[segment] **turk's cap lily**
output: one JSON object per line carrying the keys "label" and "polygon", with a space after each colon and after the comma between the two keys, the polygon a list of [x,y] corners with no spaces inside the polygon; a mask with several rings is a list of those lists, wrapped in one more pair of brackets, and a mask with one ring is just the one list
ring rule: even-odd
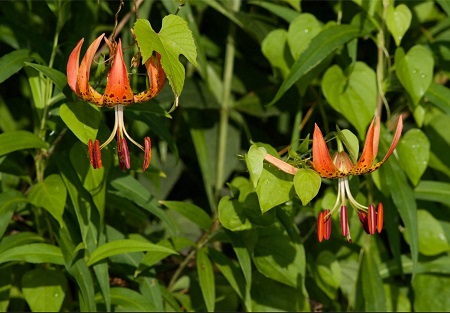
{"label": "turk's cap lily", "polygon": [[[160,62],[161,57],[157,52],[155,57],[150,57],[145,63],[150,85],[148,89],[138,94],[134,94],[130,85],[127,68],[124,62],[122,44],[120,38],[117,44],[108,40],[104,34],[100,34],[88,48],[80,64],[79,62],[80,54],[84,38],[80,40],[70,55],[67,65],[67,76],[69,87],[83,100],[101,106],[113,107],[120,104],[126,106],[136,103],[146,102],[155,97],[162,89],[166,77]],[[110,56],[109,58],[112,63],[108,76],[105,90],[102,95],[92,87],[89,83],[91,65],[102,39],[105,39],[110,51]]]}
{"label": "turk's cap lily", "polygon": [[351,175],[360,175],[372,172],[379,168],[392,154],[400,138],[403,127],[402,116],[398,120],[396,129],[392,143],[388,151],[381,161],[374,164],[375,158],[377,157],[380,132],[380,123],[379,118],[374,118],[371,123],[367,132],[366,138],[361,156],[355,164],[351,161],[346,152],[342,151],[336,153],[332,159],[322,133],[316,123],[313,135],[312,156],[312,165],[315,171],[323,178],[339,178]]}
{"label": "turk's cap lily", "polygon": [[[149,166],[151,159],[151,142],[149,137],[145,137],[143,146],[138,143],[127,133],[124,125],[123,108],[134,103],[139,103],[148,101],[156,96],[161,90],[164,84],[166,76],[161,64],[161,57],[157,52],[155,57],[150,57],[145,63],[150,85],[148,89],[138,94],[134,94],[131,88],[128,76],[128,72],[124,60],[121,39],[117,43],[108,40],[104,34],[100,34],[88,48],[80,64],[79,62],[80,52],[84,39],[80,40],[70,55],[67,65],[67,73],[68,83],[70,87],[82,100],[101,106],[105,106],[109,108],[114,107],[115,113],[115,122],[113,130],[109,137],[104,143],[100,145],[99,141],[90,139],[88,143],[89,157],[92,165],[94,169],[102,168],[101,150],[111,142],[116,135],[119,165],[121,169],[130,169],[130,155],[126,138],[141,149],[144,153],[144,159],[142,170],[145,171]],[[111,66],[108,73],[106,87],[102,95],[92,87],[89,82],[91,65],[102,39],[104,39],[109,48],[109,59]]]}

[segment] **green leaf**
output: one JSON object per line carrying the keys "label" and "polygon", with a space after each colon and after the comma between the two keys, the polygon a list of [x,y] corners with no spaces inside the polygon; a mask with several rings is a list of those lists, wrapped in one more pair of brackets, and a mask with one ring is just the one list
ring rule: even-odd
{"label": "green leaf", "polygon": [[4,82],[4,81],[17,72],[24,66],[25,62],[33,60],[33,58],[29,50],[22,49],[20,50],[16,50],[5,55],[0,58],[0,68],[2,69],[0,73],[0,83]]}
{"label": "green leaf", "polygon": [[316,18],[314,15],[307,13],[301,13],[295,20],[290,23],[287,35],[287,41],[292,55],[295,61],[297,60],[303,52],[307,49],[310,44],[311,40],[321,31],[322,25]]}
{"label": "green leaf", "polygon": [[103,167],[100,169],[94,169],[88,160],[88,151],[87,146],[80,142],[76,142],[70,150],[70,161],[76,171],[76,173],[85,190],[88,191],[102,220],[104,217],[105,205],[106,187],[108,174],[113,162],[111,153],[103,153],[102,160]]}
{"label": "green leaf", "polygon": [[[250,290],[252,283],[252,265],[249,246],[248,248],[247,244],[249,241],[256,241],[256,232],[236,232],[226,231],[227,234],[231,241],[234,251],[236,255],[246,282],[245,286],[246,288],[246,299],[245,303],[247,310],[251,312],[252,306],[250,294]],[[250,240],[248,235],[250,235]]]}
{"label": "green leaf", "polygon": [[211,228],[212,222],[210,217],[204,210],[197,206],[193,204],[187,202],[175,201],[160,201],[161,204],[164,205],[170,209],[174,210],[183,215],[190,220],[196,224],[201,228],[207,231]]}
{"label": "green leaf", "polygon": [[426,92],[432,81],[433,77],[434,60],[429,50],[421,45],[416,45],[410,49],[406,55],[405,54],[403,48],[397,48],[395,55],[395,67],[397,76],[403,86],[411,97],[414,104],[417,105]]}
{"label": "green leaf", "polygon": [[96,139],[98,130],[100,123],[100,113],[98,108],[94,106],[84,102],[77,102],[73,103],[63,104],[60,107],[60,116],[63,121],[79,140],[87,145],[90,139],[94,141]]}
{"label": "green leaf", "polygon": [[291,23],[295,18],[299,16],[299,13],[285,6],[281,5],[268,1],[248,1],[249,4],[257,5],[269,11],[275,15],[278,16],[286,21],[286,22]]}
{"label": "green leaf", "polygon": [[77,283],[80,296],[80,311],[86,311],[95,312],[96,310],[94,283],[91,273],[85,262],[84,258],[76,258],[76,248],[73,241],[71,239],[68,232],[65,228],[60,228],[59,238],[58,242],[63,253],[64,259],[64,264],[67,271],[76,281]]}
{"label": "green leaf", "polygon": [[378,267],[371,254],[369,250],[366,250],[363,257],[360,275],[361,275],[362,289],[364,297],[365,307],[365,311],[372,312],[386,311],[386,303],[383,285],[383,282],[379,273]]}
{"label": "green leaf", "polygon": [[321,177],[314,170],[310,169],[299,169],[295,176],[293,181],[296,192],[302,202],[302,205],[305,206],[316,196],[320,188],[321,182]]}
{"label": "green leaf", "polygon": [[338,288],[340,287],[342,279],[342,275],[339,263],[335,255],[331,252],[326,250],[320,252],[316,260],[311,266],[315,282],[321,290],[325,293],[332,299],[336,299]]}
{"label": "green leaf", "polygon": [[[417,210],[418,221],[419,243],[419,252],[424,255],[431,256],[437,255],[450,250],[450,246],[446,238],[445,233],[439,221],[434,218],[428,211],[424,210]],[[406,236],[405,239],[409,239]]]}
{"label": "green leaf", "polygon": [[336,50],[340,46],[360,35],[359,28],[347,25],[335,25],[329,27],[321,32],[315,37],[313,39],[307,49],[303,52],[302,57],[297,60],[293,65],[287,77],[283,82],[274,98],[269,105],[273,104],[281,98],[281,96],[301,78],[311,71]]}
{"label": "green leaf", "polygon": [[60,226],[64,226],[63,216],[67,194],[67,191],[63,181],[59,174],[52,174],[44,179],[44,181],[38,183],[32,187],[28,195],[29,201],[35,206],[44,208],[46,210],[59,222]]}
{"label": "green leaf", "polygon": [[52,269],[49,270],[39,268],[26,272],[22,277],[21,283],[22,285],[22,292],[32,312],[59,312],[63,303],[67,289],[67,282],[64,274],[60,271]]}
{"label": "green leaf", "polygon": [[252,285],[253,307],[253,312],[311,312],[312,310],[309,304],[306,296],[301,294],[298,289],[291,287],[268,278],[256,271],[255,272],[255,278]]}
{"label": "green leaf", "polygon": [[425,95],[426,98],[440,109],[444,111],[446,114],[450,115],[450,89],[442,85],[440,85],[434,82],[432,82],[426,92]]}
{"label": "green leaf", "polygon": [[396,148],[401,161],[400,164],[403,169],[414,186],[418,184],[420,178],[425,171],[428,165],[430,150],[430,143],[426,135],[419,129],[410,129],[407,133],[402,136]]}
{"label": "green leaf", "polygon": [[439,202],[450,206],[450,183],[435,181],[420,181],[415,190],[415,195],[416,199],[431,201]]}
{"label": "green leaf", "polygon": [[213,312],[215,307],[215,293],[216,295],[215,280],[212,265],[210,261],[206,252],[206,248],[202,248],[196,252],[196,260],[197,268],[199,279],[200,287],[202,291],[203,296],[208,312]]}
{"label": "green leaf", "polygon": [[[385,179],[390,191],[391,196],[396,207],[405,226],[405,231],[408,233],[409,243],[413,265],[413,277],[414,277],[417,265],[419,248],[418,245],[419,240],[418,235],[417,206],[414,197],[414,193],[407,180],[400,166],[395,158],[390,158],[380,169],[380,176]],[[386,141],[381,141],[383,146],[387,146]]]}
{"label": "green leaf", "polygon": [[178,254],[177,252],[171,249],[148,242],[142,241],[140,240],[125,239],[121,240],[115,240],[101,245],[91,253],[90,257],[87,263],[88,267],[104,259],[115,255],[141,251],[161,252],[165,252],[173,254]]}
{"label": "green leaf", "polygon": [[156,33],[151,26],[148,20],[142,19],[138,19],[134,26],[134,30],[143,58],[143,62],[150,58],[154,51],[158,52],[161,56],[161,63],[174,93],[177,98],[180,95],[183,88],[185,76],[185,70],[182,64],[179,60],[179,55],[182,54],[193,64],[197,66],[196,60],[197,56],[196,48],[192,33],[189,29],[186,22],[181,17],[171,14],[164,17],[162,21],[162,26],[160,32]]}
{"label": "green leaf", "polygon": [[412,17],[411,11],[409,9],[405,4],[400,4],[394,8],[393,4],[387,7],[386,14],[386,22],[388,29],[394,38],[397,46],[399,46],[402,39],[404,35],[410,26]]}
{"label": "green leaf", "polygon": [[55,246],[43,243],[34,243],[13,247],[0,253],[0,263],[3,263],[13,261],[22,261],[30,263],[48,263],[60,265],[64,264],[63,257],[60,248]]}
{"label": "green leaf", "polygon": [[450,306],[450,297],[447,296],[450,292],[450,279],[448,276],[424,274],[420,274],[412,282],[412,288],[414,292],[414,306],[413,310],[416,312],[429,312],[429,310],[446,312]]}
{"label": "green leaf", "polygon": [[297,242],[293,242],[285,232],[283,228],[274,225],[263,228],[258,228],[258,240],[254,248],[253,259],[255,265],[259,272],[268,277],[279,282],[295,288],[299,288],[301,283],[300,279],[304,279],[305,275],[305,270],[306,264],[305,253],[303,245]]}
{"label": "green leaf", "polygon": [[[146,253],[142,259],[137,270],[136,269],[135,275],[138,275],[147,268],[152,266],[165,258],[174,252],[165,252],[153,251],[150,253]],[[192,247],[196,244],[194,242],[184,237],[172,237],[169,239],[158,242],[158,246],[165,247],[177,251],[181,250],[188,247]]]}
{"label": "green leaf", "polygon": [[264,213],[271,209],[277,205],[281,204],[293,198],[293,185],[292,176],[280,170],[274,166],[264,164],[263,170],[257,185],[256,190],[258,197],[261,211]]}
{"label": "green leaf", "polygon": [[449,18],[450,16],[450,3],[448,1],[444,0],[437,0],[437,2],[442,8],[446,13]]}
{"label": "green leaf", "polygon": [[261,44],[261,50],[263,54],[269,61],[272,66],[279,69],[281,72],[283,77],[286,77],[289,72],[289,68],[285,58],[285,51],[287,39],[287,32],[283,29],[277,29],[270,32],[264,39]]}
{"label": "green leaf", "polygon": [[340,130],[338,128],[338,136],[345,146],[352,161],[355,165],[357,163],[359,151],[359,141],[357,137],[350,130],[346,129]]}
{"label": "green leaf", "polygon": [[28,202],[22,193],[16,190],[6,190],[0,194],[0,239],[7,229],[12,217],[14,214],[15,210],[23,206]]}
{"label": "green leaf", "polygon": [[35,149],[48,149],[48,144],[44,141],[34,134],[27,131],[20,130],[7,132],[0,134],[0,156],[6,154],[20,150],[37,148]]}
{"label": "green leaf", "polygon": [[367,127],[373,118],[377,103],[377,92],[376,73],[368,66],[362,62],[357,62],[350,66],[346,75],[338,65],[334,65],[327,70],[322,79],[322,90],[329,104],[338,112],[344,115],[357,130],[361,138],[363,138]]}
{"label": "green leaf", "polygon": [[218,206],[219,218],[222,226],[232,231],[239,231],[251,229],[253,227],[252,224],[245,213],[245,209],[242,203],[236,200],[230,200],[229,196],[224,196],[220,201]]}
{"label": "green leaf", "polygon": [[47,66],[42,65],[33,63],[25,62],[26,65],[34,68],[40,72],[48,77],[55,85],[61,92],[67,84],[67,79],[66,75],[54,69]]}
{"label": "green leaf", "polygon": [[111,181],[111,185],[118,190],[121,196],[132,201],[157,217],[163,221],[167,226],[168,231],[173,235],[176,233],[177,227],[172,218],[161,208],[157,206],[157,202],[146,188],[137,180],[133,176],[128,175],[128,176],[117,178]]}
{"label": "green leaf", "polygon": [[208,249],[208,254],[215,265],[224,276],[242,300],[246,301],[245,285],[246,283],[243,275],[238,265],[222,253],[214,249]]}
{"label": "green leaf", "polygon": [[7,312],[10,301],[12,299],[11,295],[12,279],[13,273],[9,267],[5,267],[0,269],[0,311],[5,312]]}
{"label": "green leaf", "polygon": [[110,291],[112,305],[116,306],[114,312],[148,312],[152,310],[154,306],[149,300],[139,293],[131,289],[122,287],[113,287]]}
{"label": "green leaf", "polygon": [[39,242],[43,242],[44,240],[42,237],[35,233],[27,232],[23,232],[16,234],[7,236],[2,239],[0,245],[0,253],[2,253],[14,247],[16,247],[30,243]]}
{"label": "green leaf", "polygon": [[256,188],[258,182],[263,170],[263,163],[264,158],[267,153],[266,149],[262,147],[258,147],[257,145],[253,144],[249,149],[248,153],[245,155],[245,159],[247,167],[249,171],[250,177],[254,187]]}

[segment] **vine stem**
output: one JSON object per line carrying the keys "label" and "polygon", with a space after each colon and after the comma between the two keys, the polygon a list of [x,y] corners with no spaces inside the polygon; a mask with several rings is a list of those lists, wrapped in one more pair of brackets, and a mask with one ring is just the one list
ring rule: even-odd
{"label": "vine stem", "polygon": [[[231,85],[234,67],[235,47],[235,36],[236,26],[233,22],[230,26],[229,32],[227,36],[227,42],[226,47],[224,68],[222,98],[220,114],[219,131],[219,142],[217,156],[216,181],[215,186],[215,196],[216,200],[218,202],[224,178],[225,163],[227,142],[227,138],[229,119],[229,115],[232,101],[231,96]],[[234,0],[231,4],[231,8],[232,12],[237,12],[240,8],[241,0]],[[217,211],[213,213],[217,216]]]}

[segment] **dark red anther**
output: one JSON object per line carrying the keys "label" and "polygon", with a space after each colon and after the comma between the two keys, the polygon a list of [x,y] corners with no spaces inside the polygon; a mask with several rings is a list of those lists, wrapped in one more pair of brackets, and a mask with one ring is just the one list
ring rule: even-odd
{"label": "dark red anther", "polygon": [[318,241],[321,242],[322,242],[324,235],[324,230],[325,226],[324,219],[324,212],[321,211],[318,216],[317,223],[317,231]]}
{"label": "dark red anther", "polygon": [[361,223],[365,232],[368,234],[369,234],[368,222],[367,215],[365,212],[361,211],[358,210],[358,216]]}
{"label": "dark red anther", "polygon": [[118,135],[117,144],[118,155],[119,165],[121,169],[122,170],[131,168],[130,167],[130,158],[129,151],[127,145],[126,139],[119,136]]}
{"label": "dark red anther", "polygon": [[348,234],[348,219],[347,208],[344,204],[340,209],[340,215],[341,231],[343,236],[347,236]]}
{"label": "dark red anther", "polygon": [[383,227],[384,213],[383,204],[381,203],[378,204],[377,213],[377,230],[379,234],[381,232]]}
{"label": "dark red anther", "polygon": [[102,164],[100,148],[99,142],[97,139],[93,144],[91,139],[90,138],[88,145],[88,147],[90,162],[92,165],[94,169],[98,169],[102,168]]}
{"label": "dark red anther", "polygon": [[370,204],[368,207],[367,221],[368,225],[369,234],[374,234],[376,230],[376,223],[377,221],[376,212],[375,208],[373,204]]}
{"label": "dark red anther", "polygon": [[143,172],[144,171],[149,167],[152,155],[151,146],[151,141],[149,137],[145,137],[144,140],[144,160],[142,168]]}
{"label": "dark red anther", "polygon": [[329,209],[325,210],[324,211],[324,217],[325,221],[323,222],[325,223],[324,232],[323,236],[325,240],[329,240],[331,234],[331,230],[332,222],[331,215],[329,215],[330,211]]}

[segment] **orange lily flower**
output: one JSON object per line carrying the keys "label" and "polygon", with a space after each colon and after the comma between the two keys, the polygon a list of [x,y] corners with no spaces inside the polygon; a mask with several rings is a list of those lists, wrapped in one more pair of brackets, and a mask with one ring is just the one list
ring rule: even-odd
{"label": "orange lily flower", "polygon": [[380,124],[379,119],[375,118],[371,123],[368,130],[362,154],[358,161],[354,165],[346,152],[342,151],[337,152],[332,159],[322,133],[316,123],[313,135],[312,158],[312,165],[315,171],[323,178],[338,178],[338,193],[336,202],[333,209],[326,212],[320,212],[318,220],[318,240],[329,239],[330,234],[329,227],[329,222],[332,215],[339,209],[342,234],[351,242],[351,238],[348,225],[347,212],[347,198],[352,206],[357,210],[359,218],[366,232],[370,234],[374,234],[376,230],[381,233],[383,222],[383,207],[381,202],[376,210],[374,205],[365,206],[357,202],[352,195],[350,191],[348,176],[360,175],[372,172],[378,169],[390,156],[393,152],[399,140],[404,125],[401,116],[398,121],[393,140],[389,149],[383,159],[380,162],[373,164],[378,152],[379,137],[380,133]]}
{"label": "orange lily flower", "polygon": [[[150,164],[151,156],[151,142],[149,137],[145,137],[143,146],[139,144],[129,136],[124,126],[123,115],[123,108],[134,103],[140,103],[148,101],[156,96],[161,90],[164,84],[166,77],[161,65],[160,60],[161,56],[156,52],[156,57],[150,57],[145,63],[150,85],[146,91],[134,95],[129,82],[128,73],[123,57],[122,45],[120,38],[117,44],[107,39],[102,33],[88,48],[80,64],[79,63],[80,52],[84,39],[80,40],[70,55],[67,65],[67,73],[68,83],[71,89],[83,100],[94,104],[98,106],[104,106],[115,109],[115,124],[112,133],[105,143],[100,145],[97,139],[94,143],[90,139],[88,144],[90,161],[94,168],[101,168],[102,166],[100,150],[110,143],[117,133],[117,147],[120,169],[130,168],[130,158],[126,140],[123,135],[144,152],[144,161],[142,169],[146,170]],[[106,87],[104,93],[100,94],[89,84],[90,70],[94,56],[103,38],[105,39],[110,51],[110,62],[112,62],[111,68],[108,74]]]}

